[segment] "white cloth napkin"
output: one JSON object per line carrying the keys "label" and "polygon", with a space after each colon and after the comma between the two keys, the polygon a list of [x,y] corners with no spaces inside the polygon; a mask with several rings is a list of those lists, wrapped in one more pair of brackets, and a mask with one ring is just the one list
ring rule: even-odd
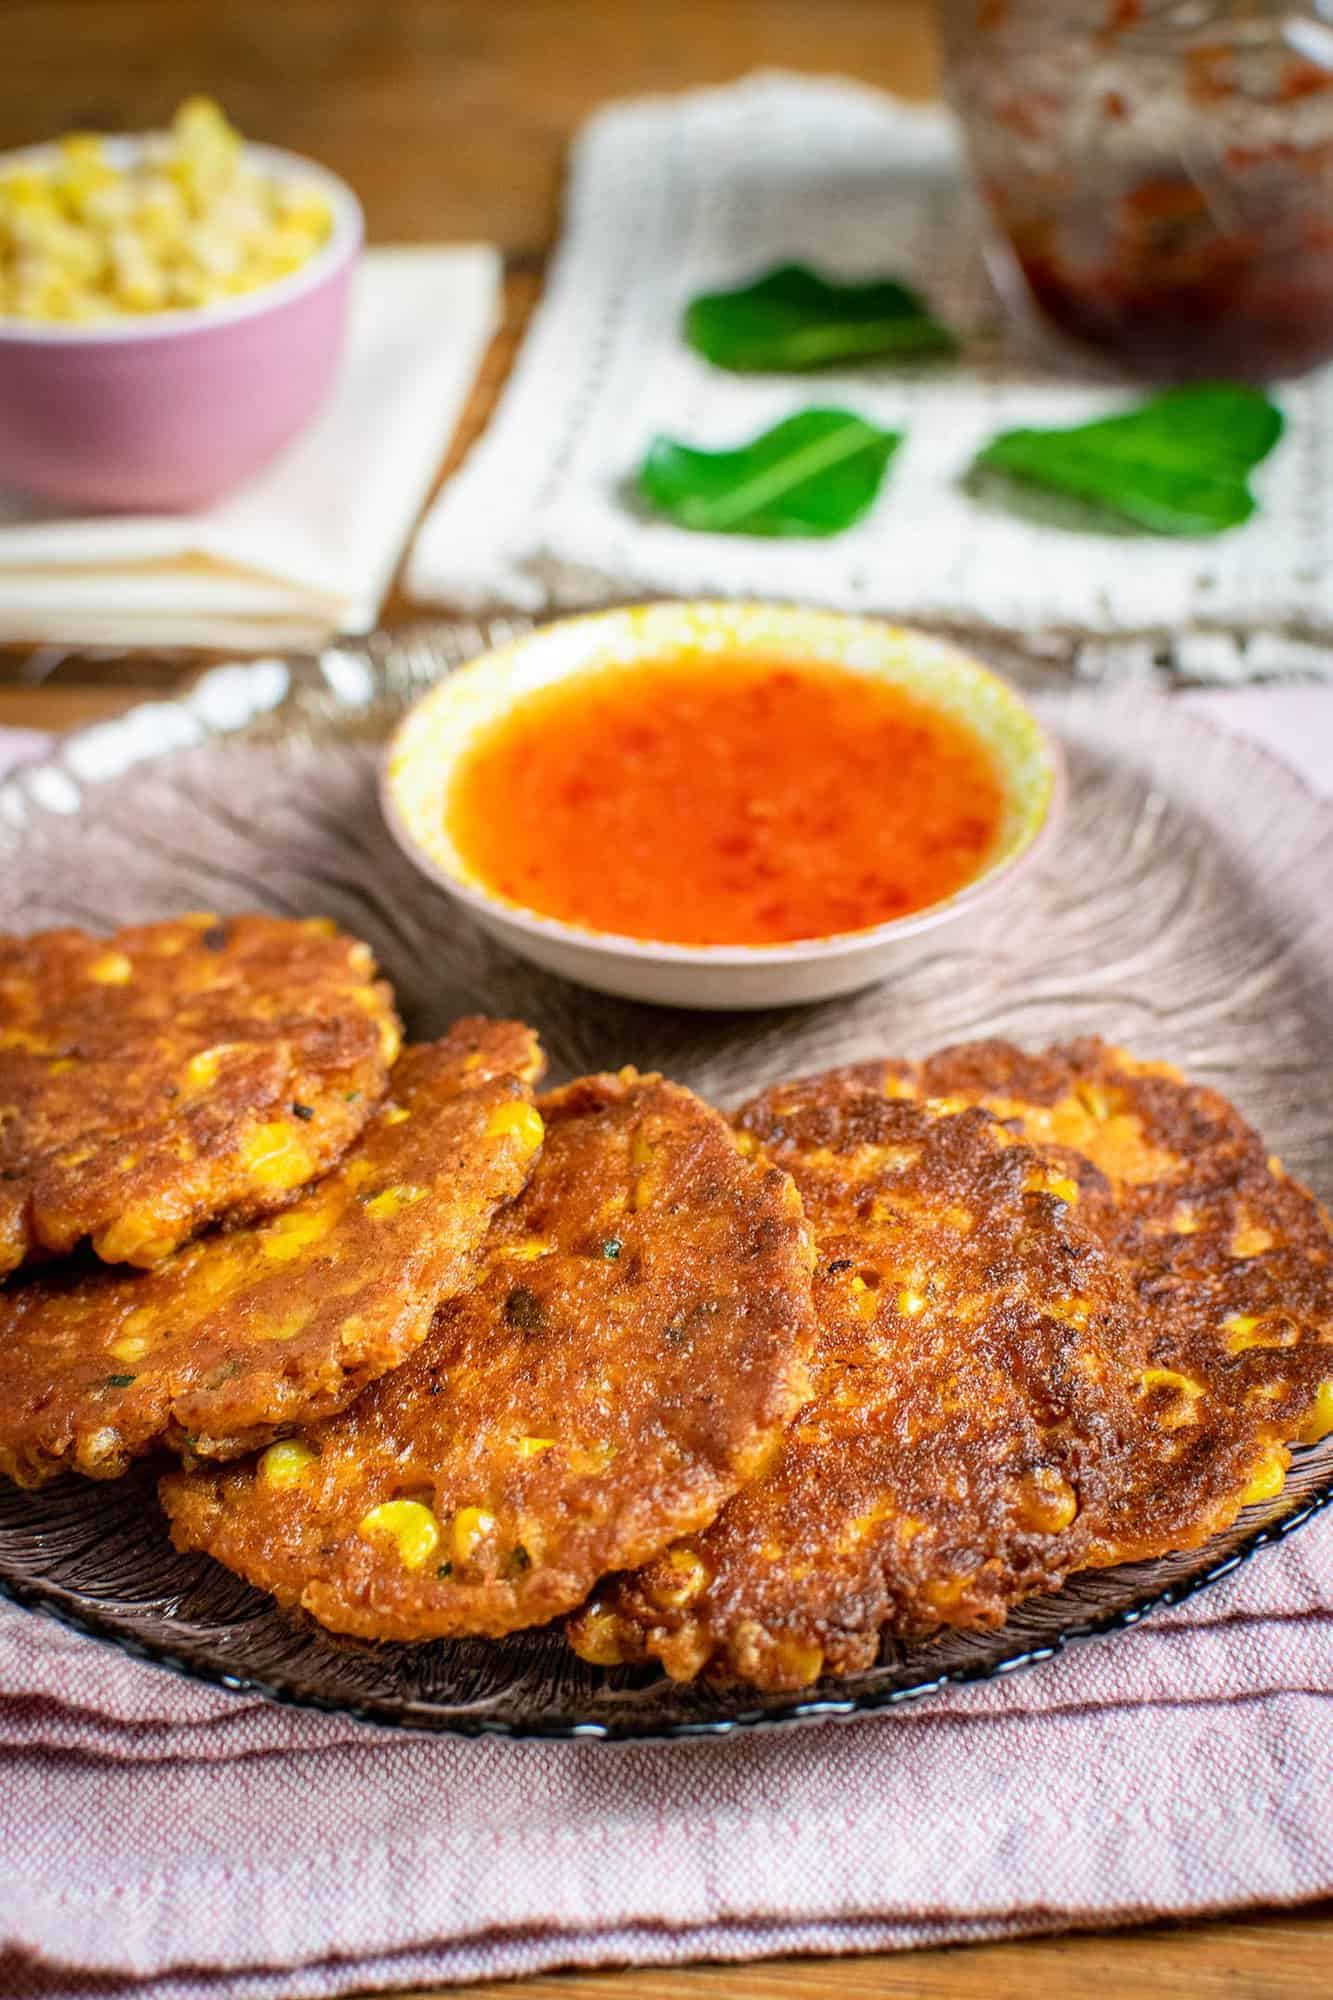
{"label": "white cloth napkin", "polygon": [[[1098,672],[1145,672],[1168,645],[1175,663],[1208,680],[1287,670],[1328,672],[1329,653],[1309,643],[1333,632],[1333,484],[1327,478],[1333,371],[1281,387],[1288,434],[1254,479],[1262,508],[1245,527],[1209,540],[1076,533],[978,504],[958,484],[977,449],[1001,427],[1073,423],[1124,405],[1136,392],[1038,353],[1001,315],[983,270],[977,219],[949,116],[840,80],[761,75],[724,88],[615,105],[592,119],[575,146],[562,245],[543,301],[487,435],[426,517],[408,566],[407,587],[423,600],[538,610],[633,596],[718,594],[778,597],[1031,635],[1099,634]],[[708,448],[730,447],[809,404],[844,406],[908,435],[866,520],[829,542],[687,533],[637,508],[624,490],[656,431]],[[802,259],[841,277],[899,274],[919,282],[943,319],[970,338],[961,366],[913,370],[879,364],[800,375],[737,376],[711,367],[680,339],[681,309],[697,292],[739,284],[781,260]]]}
{"label": "white cloth napkin", "polygon": [[243,490],[204,513],[163,517],[58,518],[14,496],[0,494],[0,640],[118,645],[190,645],[247,650],[312,646],[333,635],[369,629],[455,425],[498,317],[502,264],[492,246],[471,245],[445,248],[385,248],[366,251],[356,278],[345,356],[333,394],[310,429]]}

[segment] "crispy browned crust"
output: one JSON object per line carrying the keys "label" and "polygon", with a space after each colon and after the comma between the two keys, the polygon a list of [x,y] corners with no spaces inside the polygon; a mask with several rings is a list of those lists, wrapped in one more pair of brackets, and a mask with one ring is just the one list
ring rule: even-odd
{"label": "crispy browned crust", "polygon": [[1255,1476],[1266,1466],[1274,1482],[1289,1463],[1285,1442],[1311,1441],[1329,1426],[1333,1371],[1333,1243],[1322,1206],[1268,1155],[1259,1136],[1219,1092],[1189,1082],[1170,1065],[1142,1063],[1093,1037],[1031,1055],[1005,1042],[980,1042],[943,1051],[917,1067],[873,1065],[871,1075],[930,1097],[984,1104],[1024,1137],[1070,1149],[1070,1166],[1085,1185],[1085,1218],[1128,1273],[1147,1344],[1148,1378],[1140,1393],[1150,1446],[1125,1469],[1121,1496],[1095,1560],[1107,1564],[1197,1545],[1235,1518]]}
{"label": "crispy browned crust", "polygon": [[244,1221],[272,1211],[341,1156],[382,1096],[400,1037],[389,988],[377,980],[370,948],[341,934],[325,919],[290,921],[255,915],[224,920],[203,913],[96,938],[71,929],[0,939],[0,1275],[37,1251],[68,1252],[85,1238],[105,1261],[150,1266],[213,1220]]}
{"label": "crispy browned crust", "polygon": [[518,1193],[530,1170],[539,1133],[515,1122],[510,1107],[528,1102],[539,1060],[532,1032],[513,1023],[459,1022],[442,1042],[406,1050],[393,1070],[389,1095],[337,1168],[279,1215],[265,1222],[191,1244],[151,1271],[33,1275],[0,1291],[0,1469],[23,1484],[37,1484],[65,1466],[95,1477],[113,1477],[160,1439],[191,1455],[228,1458],[304,1421],[340,1410],[371,1381],[400,1362],[425,1338],[437,1302],[468,1281],[480,1243],[497,1208]]}
{"label": "crispy browned crust", "polygon": [[[409,1641],[469,1632],[494,1635],[547,1620],[579,1602],[607,1569],[644,1560],[681,1534],[704,1526],[741,1482],[754,1474],[809,1391],[804,1360],[814,1338],[808,1233],[790,1180],[740,1157],[724,1120],[683,1088],[631,1072],[582,1079],[542,1101],[548,1134],[537,1170],[523,1197],[495,1221],[477,1284],[440,1311],[428,1342],[407,1366],[377,1385],[343,1418],[305,1436],[316,1455],[295,1484],[277,1489],[262,1465],[168,1476],[161,1489],[178,1547],[203,1548],[273,1595],[340,1632]],[[360,1529],[370,1509],[404,1499],[425,1509],[427,1551],[410,1567],[388,1534]]]}
{"label": "crispy browned crust", "polygon": [[741,1112],[738,1126],[754,1145],[793,1174],[817,1237],[815,1294],[822,1332],[813,1367],[816,1397],[795,1421],[773,1470],[732,1500],[709,1531],[605,1589],[570,1624],[574,1649],[600,1663],[654,1656],[678,1679],[704,1672],[781,1689],[872,1663],[884,1628],[914,1635],[943,1625],[997,1625],[1014,1601],[1056,1584],[1084,1562],[1111,1498],[1107,1475],[1134,1415],[1113,1357],[1133,1338],[1118,1270],[1079,1221],[1055,1162],[1016,1141],[982,1111],[948,1115],[886,1097],[881,1075],[842,1072],[765,1092]]}

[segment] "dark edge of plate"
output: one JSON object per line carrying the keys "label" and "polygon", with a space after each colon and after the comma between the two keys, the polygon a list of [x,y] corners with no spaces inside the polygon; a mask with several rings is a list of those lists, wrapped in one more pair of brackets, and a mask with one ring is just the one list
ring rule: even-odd
{"label": "dark edge of plate", "polygon": [[1333,1476],[1285,1514],[1257,1529],[1240,1544],[1196,1572],[1118,1608],[1066,1627],[1058,1636],[1037,1646],[1023,1646],[977,1667],[959,1666],[913,1684],[874,1694],[810,1694],[779,1706],[656,1727],[637,1728],[613,1722],[573,1722],[532,1725],[440,1713],[382,1702],[327,1698],[295,1681],[229,1673],[184,1649],[158,1645],[126,1633],[53,1585],[14,1582],[0,1571],[0,1599],[45,1613],[67,1627],[176,1674],[239,1695],[259,1695],[281,1705],[345,1716],[378,1727],[414,1733],[550,1741],[655,1742],[724,1737],[773,1726],[851,1719],[882,1712],[939,1692],[947,1686],[982,1682],[1051,1660],[1071,1644],[1134,1628],[1154,1611],[1181,1604],[1248,1562],[1259,1549],[1278,1544],[1333,1503]]}

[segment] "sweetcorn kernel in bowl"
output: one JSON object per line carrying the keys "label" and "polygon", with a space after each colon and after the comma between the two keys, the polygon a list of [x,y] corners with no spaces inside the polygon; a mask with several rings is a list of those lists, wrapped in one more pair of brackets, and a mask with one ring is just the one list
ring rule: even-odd
{"label": "sweetcorn kernel in bowl", "polygon": [[167,132],[120,138],[81,133],[0,157],[0,485],[84,510],[180,512],[208,505],[253,475],[308,425],[332,387],[344,337],[353,275],[362,240],[361,207],[344,181],[312,161],[241,138],[211,101],[195,97],[179,107]]}
{"label": "sweetcorn kernel in bowl", "polygon": [[243,295],[300,270],[331,239],[335,222],[332,201],[319,181],[274,173],[249,151],[216,104],[197,96],[180,105],[167,132],[126,144],[89,133],[70,133],[42,151],[20,156],[0,171],[0,315],[36,322],[88,323],[112,317],[196,308]]}

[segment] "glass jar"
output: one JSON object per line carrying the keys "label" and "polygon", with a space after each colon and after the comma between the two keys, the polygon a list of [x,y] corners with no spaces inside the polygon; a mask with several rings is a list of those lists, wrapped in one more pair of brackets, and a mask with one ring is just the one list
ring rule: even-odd
{"label": "glass jar", "polygon": [[947,92],[963,123],[975,179],[997,231],[1002,280],[1018,275],[1048,321],[1136,372],[1153,377],[1267,379],[1302,372],[1333,355],[1333,0],[1295,7],[1269,0],[940,0]]}

